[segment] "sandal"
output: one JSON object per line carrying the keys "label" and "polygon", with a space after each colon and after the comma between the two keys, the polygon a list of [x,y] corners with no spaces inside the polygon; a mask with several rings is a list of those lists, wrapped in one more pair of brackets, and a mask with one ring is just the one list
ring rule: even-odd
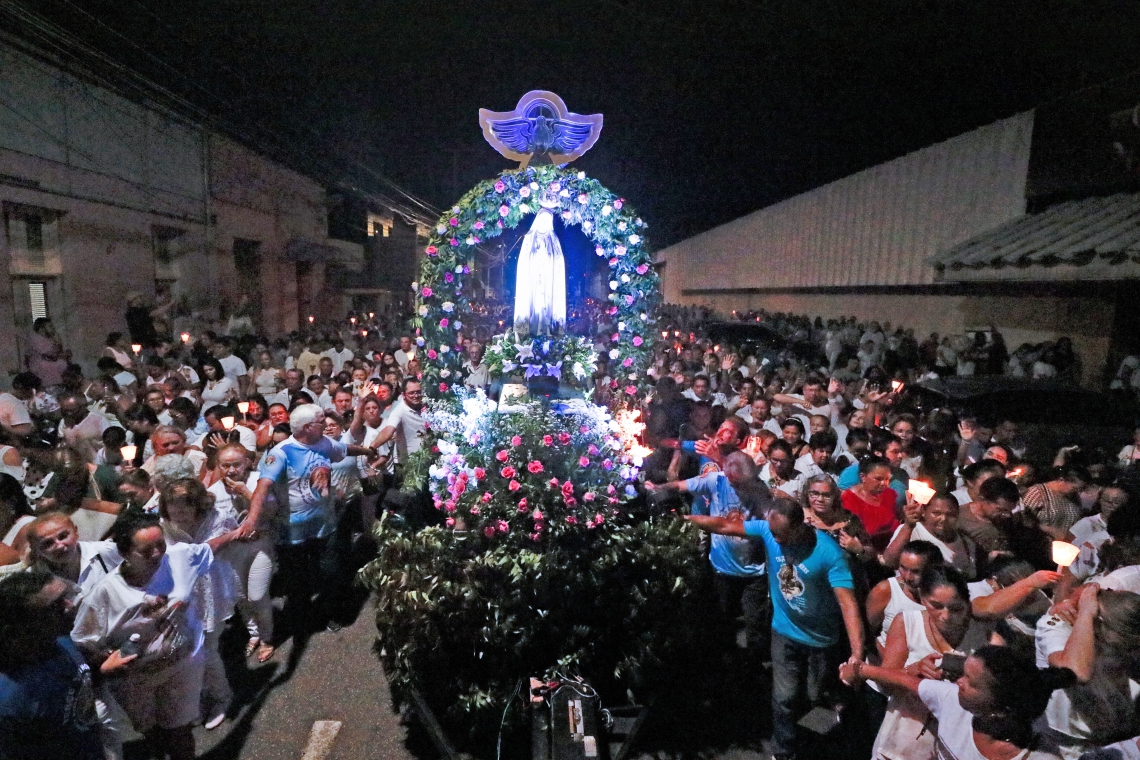
{"label": "sandal", "polygon": [[270,660],[274,656],[275,650],[274,646],[264,642],[261,642],[256,650],[258,663],[264,663]]}
{"label": "sandal", "polygon": [[253,637],[248,640],[245,650],[245,657],[248,658],[260,647],[261,641],[259,637]]}

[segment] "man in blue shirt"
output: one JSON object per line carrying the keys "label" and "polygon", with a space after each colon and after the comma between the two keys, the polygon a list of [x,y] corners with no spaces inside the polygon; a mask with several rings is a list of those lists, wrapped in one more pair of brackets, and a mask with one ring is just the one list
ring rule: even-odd
{"label": "man in blue shirt", "polygon": [[[780,760],[795,757],[796,724],[803,714],[804,695],[815,705],[820,705],[825,687],[832,678],[842,657],[840,649],[845,631],[850,648],[849,662],[862,661],[864,648],[862,622],[852,577],[842,549],[829,535],[804,524],[803,508],[796,501],[777,499],[766,503],[765,520],[738,520],[722,517],[691,515],[686,517],[704,530],[723,535],[753,538],[765,544],[770,592],[773,607],[772,658],[773,755]],[[747,510],[754,497],[746,491],[741,498]]]}
{"label": "man in blue shirt", "polygon": [[[767,636],[767,588],[765,584],[763,556],[753,542],[745,538],[714,534],[710,541],[709,559],[715,573],[714,584],[727,638],[735,644],[736,631],[735,620],[743,613],[747,649],[755,655],[760,655]],[[666,490],[693,494],[692,514],[749,520],[763,518],[763,511],[746,513],[738,493],[748,489],[767,490],[756,478],[756,468],[752,459],[742,451],[734,451],[723,460],[723,471],[712,471],[696,477],[657,485],[646,483],[647,490]]]}
{"label": "man in blue shirt", "polygon": [[[324,436],[325,412],[316,404],[301,404],[290,413],[292,436],[269,450],[260,466],[258,484],[250,500],[249,513],[239,528],[242,538],[250,538],[266,528],[262,519],[264,504],[271,491],[275,493],[277,505],[285,512],[280,521],[286,525],[277,545],[279,571],[285,591],[286,607],[282,616],[296,632],[307,632],[318,618],[328,616],[330,599],[339,589],[330,581],[340,573],[335,557],[325,550],[337,522],[335,499],[330,490],[331,465],[349,456],[365,456],[372,460],[378,455],[375,447],[348,445]],[[313,593],[324,590],[319,608],[313,604]]]}
{"label": "man in blue shirt", "polygon": [[103,756],[90,669],[69,636],[75,609],[68,596],[69,584],[45,571],[33,570],[11,575],[0,583],[0,690],[0,756],[6,760],[100,760]]}

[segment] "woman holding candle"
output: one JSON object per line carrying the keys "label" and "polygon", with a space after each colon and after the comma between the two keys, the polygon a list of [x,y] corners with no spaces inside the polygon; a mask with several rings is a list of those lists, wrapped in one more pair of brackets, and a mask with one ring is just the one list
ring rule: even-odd
{"label": "woman holding candle", "polygon": [[887,459],[873,455],[863,460],[858,466],[859,482],[842,494],[842,506],[860,518],[871,538],[872,544],[880,550],[886,547],[892,534],[900,523],[896,513],[896,494],[889,486],[891,479],[891,466]]}

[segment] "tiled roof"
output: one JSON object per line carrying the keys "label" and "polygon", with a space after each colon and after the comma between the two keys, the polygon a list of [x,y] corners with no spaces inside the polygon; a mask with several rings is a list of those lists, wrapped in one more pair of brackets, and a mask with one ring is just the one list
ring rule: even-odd
{"label": "tiled roof", "polygon": [[1015,266],[1050,266],[1058,264],[1084,265],[1101,256],[1115,263],[1131,259],[1140,260],[1140,193],[1121,193],[1112,196],[1088,198],[1061,203],[1038,213],[1024,216],[974,237],[928,259],[935,267],[951,269]]}

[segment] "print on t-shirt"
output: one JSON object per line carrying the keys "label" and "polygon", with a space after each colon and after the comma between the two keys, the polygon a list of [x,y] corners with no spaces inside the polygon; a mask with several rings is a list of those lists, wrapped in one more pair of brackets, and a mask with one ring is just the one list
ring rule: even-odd
{"label": "print on t-shirt", "polygon": [[796,599],[802,596],[804,592],[804,585],[800,579],[795,565],[786,561],[779,570],[777,574],[781,594],[785,600],[791,603]]}

